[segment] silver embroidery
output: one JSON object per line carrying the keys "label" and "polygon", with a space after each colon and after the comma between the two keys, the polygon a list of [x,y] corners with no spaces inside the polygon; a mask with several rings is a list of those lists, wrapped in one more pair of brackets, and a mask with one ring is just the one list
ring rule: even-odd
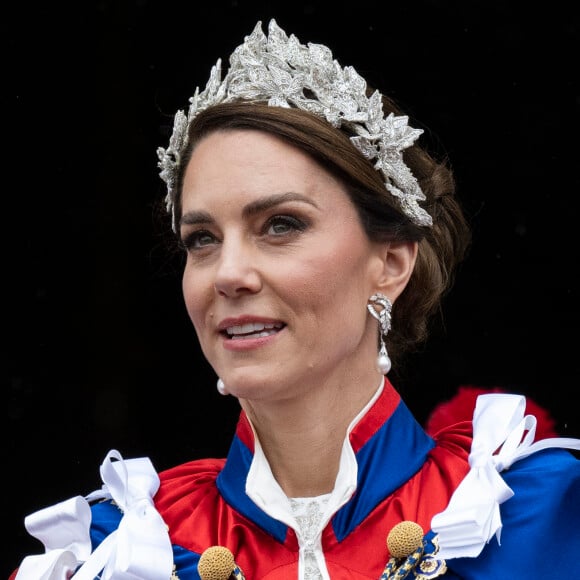
{"label": "silver embroidery", "polygon": [[314,498],[293,498],[289,499],[292,512],[296,520],[299,527],[297,534],[300,544],[304,549],[305,566],[304,575],[304,580],[322,580],[322,576],[314,552],[321,530],[321,523],[329,497],[328,495]]}

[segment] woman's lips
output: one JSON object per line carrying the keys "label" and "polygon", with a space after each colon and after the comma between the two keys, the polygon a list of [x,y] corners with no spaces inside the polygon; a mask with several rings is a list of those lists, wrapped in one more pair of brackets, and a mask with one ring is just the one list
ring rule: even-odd
{"label": "woman's lips", "polygon": [[279,322],[251,322],[243,324],[230,326],[225,329],[225,336],[233,340],[260,338],[272,335],[279,331],[284,325]]}
{"label": "woman's lips", "polygon": [[285,328],[285,324],[278,322],[248,322],[248,323],[232,325],[227,327],[220,332],[224,338],[223,344],[225,349],[232,350],[247,350],[263,346],[272,340]]}

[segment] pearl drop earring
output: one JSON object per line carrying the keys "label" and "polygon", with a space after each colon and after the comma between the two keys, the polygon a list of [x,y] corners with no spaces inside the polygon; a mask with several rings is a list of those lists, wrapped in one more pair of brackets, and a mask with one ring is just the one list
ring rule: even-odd
{"label": "pearl drop earring", "polygon": [[222,379],[218,377],[217,384],[217,389],[220,394],[225,396],[229,394],[229,392],[226,387]]}
{"label": "pearl drop earring", "polygon": [[391,370],[391,361],[388,355],[384,338],[391,328],[391,316],[392,304],[388,297],[380,293],[375,293],[369,299],[369,304],[366,305],[369,312],[379,323],[379,330],[380,346],[377,358],[377,368],[384,376]]}

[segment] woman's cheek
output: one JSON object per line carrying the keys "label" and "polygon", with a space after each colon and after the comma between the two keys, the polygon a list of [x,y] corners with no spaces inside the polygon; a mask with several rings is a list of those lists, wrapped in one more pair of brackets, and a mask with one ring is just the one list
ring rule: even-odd
{"label": "woman's cheek", "polygon": [[197,324],[201,309],[203,308],[200,290],[199,286],[192,281],[192,277],[185,274],[182,283],[182,291],[187,312],[191,320],[197,328]]}

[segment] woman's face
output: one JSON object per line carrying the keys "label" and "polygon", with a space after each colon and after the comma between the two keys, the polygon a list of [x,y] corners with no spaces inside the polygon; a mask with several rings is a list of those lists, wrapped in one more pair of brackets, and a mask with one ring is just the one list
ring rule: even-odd
{"label": "woman's face", "polygon": [[339,181],[302,151],[267,133],[249,130],[230,130],[211,133],[196,145],[184,177],[180,234],[188,253],[182,281],[185,303],[205,356],[234,396],[253,399],[290,397],[313,386],[373,371],[377,349],[377,323],[366,311],[367,298],[377,289],[376,283],[383,270],[383,250],[380,245],[369,241],[360,223],[356,210]]}

